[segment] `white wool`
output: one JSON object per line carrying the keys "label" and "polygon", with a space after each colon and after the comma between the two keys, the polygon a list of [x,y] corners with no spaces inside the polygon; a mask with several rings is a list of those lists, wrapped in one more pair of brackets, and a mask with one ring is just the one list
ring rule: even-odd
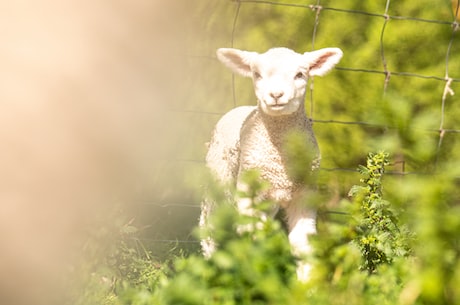
{"label": "white wool", "polygon": [[[287,162],[283,147],[286,136],[293,131],[304,135],[305,141],[309,142],[316,159],[309,170],[319,167],[319,151],[310,121],[306,116],[304,106],[307,81],[309,76],[322,76],[335,66],[343,55],[339,48],[328,48],[300,54],[286,48],[274,48],[262,54],[234,49],[223,48],[217,51],[217,56],[220,61],[234,72],[246,77],[252,78],[258,102],[256,107],[247,106],[235,108],[223,116],[215,128],[206,159],[207,165],[221,183],[234,182],[239,190],[247,187],[238,179],[241,172],[251,169],[259,169],[262,179],[267,180],[271,186],[270,190],[264,195],[278,203],[279,207],[285,208],[289,233],[289,239],[295,255],[302,257],[309,253],[311,248],[308,241],[308,235],[316,233],[315,220],[315,213],[297,200],[304,195],[306,191],[301,183],[295,181],[289,176],[286,166]],[[301,281],[309,278],[310,265],[302,260],[298,266],[298,276]],[[199,224],[204,225],[211,210],[211,203],[205,200]],[[255,214],[244,198],[236,204],[242,214]],[[202,241],[203,251],[208,257],[216,247],[211,239]],[[268,215],[261,215],[262,219]]]}
{"label": "white wool", "polygon": [[225,183],[230,182],[236,178],[239,161],[239,145],[241,129],[249,114],[256,110],[256,106],[242,106],[233,109],[220,119],[215,128],[213,136],[209,145],[206,160],[207,165],[212,171],[219,181]]}

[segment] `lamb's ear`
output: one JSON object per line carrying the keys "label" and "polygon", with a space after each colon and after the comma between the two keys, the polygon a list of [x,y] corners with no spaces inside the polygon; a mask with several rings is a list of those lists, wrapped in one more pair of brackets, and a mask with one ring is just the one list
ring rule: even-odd
{"label": "lamb's ear", "polygon": [[253,62],[254,57],[258,55],[258,53],[245,51],[240,50],[231,48],[221,48],[217,50],[217,57],[220,61],[234,72],[246,77],[252,76],[251,65],[252,60]]}
{"label": "lamb's ear", "polygon": [[343,53],[339,48],[326,48],[318,50],[311,52],[306,52],[303,56],[307,59],[309,75],[312,76],[323,76],[328,72],[339,62],[342,57]]}

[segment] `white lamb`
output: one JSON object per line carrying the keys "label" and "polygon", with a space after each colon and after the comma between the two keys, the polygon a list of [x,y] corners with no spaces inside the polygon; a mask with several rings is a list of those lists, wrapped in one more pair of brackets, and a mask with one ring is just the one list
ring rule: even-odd
{"label": "white lamb", "polygon": [[[246,187],[239,181],[240,174],[247,169],[259,169],[262,178],[270,182],[271,188],[265,196],[279,204],[285,211],[290,241],[294,254],[300,257],[311,251],[307,236],[316,233],[315,211],[306,207],[304,203],[295,200],[302,193],[303,185],[290,177],[286,167],[286,156],[282,148],[287,134],[293,131],[302,133],[313,148],[316,158],[312,165],[312,170],[319,167],[319,151],[310,120],[306,117],[304,105],[308,76],[322,76],[334,67],[342,57],[342,51],[337,48],[327,48],[301,54],[286,48],[273,48],[262,54],[228,48],[222,48],[217,51],[217,58],[235,73],[252,78],[258,102],[256,106],[244,106],[235,108],[224,115],[216,125],[206,159],[207,165],[221,183],[236,183],[237,189]],[[297,275],[299,279],[305,281],[309,278],[310,265],[302,261],[298,265]],[[211,209],[210,202],[205,202],[202,207],[200,224],[205,226]],[[240,199],[237,204],[240,213],[253,214],[249,201]],[[203,252],[208,257],[214,250],[214,245],[211,239],[202,241]]]}

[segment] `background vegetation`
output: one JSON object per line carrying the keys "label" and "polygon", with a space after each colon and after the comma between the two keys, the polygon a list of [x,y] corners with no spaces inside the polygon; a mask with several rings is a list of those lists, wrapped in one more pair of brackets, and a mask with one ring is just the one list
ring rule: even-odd
{"label": "background vegetation", "polygon": [[[347,194],[351,186],[359,179],[355,170],[358,164],[364,164],[367,152],[385,150],[391,153],[390,171],[409,173],[434,172],[437,162],[450,161],[458,148],[458,108],[455,103],[457,96],[445,93],[446,77],[454,78],[449,87],[457,93],[460,82],[460,48],[458,32],[452,24],[454,18],[453,1],[420,1],[413,3],[402,1],[329,1],[289,1],[196,1],[187,19],[189,33],[187,40],[185,87],[180,102],[174,106],[176,119],[183,127],[175,135],[183,148],[171,153],[174,158],[173,166],[179,177],[186,176],[186,185],[198,190],[203,158],[212,128],[222,114],[236,106],[256,103],[250,79],[235,77],[215,59],[215,50],[220,47],[234,47],[262,52],[274,46],[287,46],[300,52],[331,46],[341,47],[345,54],[338,67],[327,76],[313,79],[306,101],[308,115],[315,120],[314,129],[318,139],[322,156],[322,169],[319,176],[319,186],[328,196],[327,203],[332,207]],[[165,210],[175,209],[170,214],[179,216],[181,223],[192,214],[197,215],[197,209],[179,207],[188,214],[183,218],[174,206],[154,210],[164,215]],[[200,199],[196,192],[187,192],[190,197],[171,200],[198,206]],[[312,9],[309,5],[318,5],[321,9]],[[172,202],[166,195],[165,204]],[[174,223],[174,216],[166,222]],[[385,19],[384,14],[394,17]],[[152,193],[152,201],[157,202]]]}

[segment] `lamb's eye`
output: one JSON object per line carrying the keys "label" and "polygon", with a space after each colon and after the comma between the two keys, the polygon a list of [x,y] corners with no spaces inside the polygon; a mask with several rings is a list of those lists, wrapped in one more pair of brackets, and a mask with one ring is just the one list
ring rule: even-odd
{"label": "lamb's eye", "polygon": [[262,78],[260,74],[261,73],[255,72],[253,74],[254,79],[261,79]]}
{"label": "lamb's eye", "polygon": [[303,79],[304,78],[304,74],[301,72],[299,72],[295,75],[295,79]]}

